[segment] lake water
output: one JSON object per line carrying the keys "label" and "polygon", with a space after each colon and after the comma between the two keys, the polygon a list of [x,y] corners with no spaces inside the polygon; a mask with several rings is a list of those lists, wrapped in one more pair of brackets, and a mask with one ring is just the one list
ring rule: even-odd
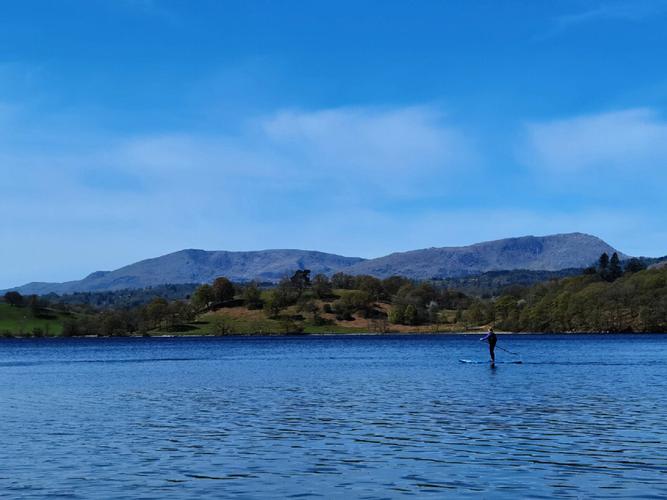
{"label": "lake water", "polygon": [[[0,340],[0,492],[4,498],[55,495],[72,498],[194,498],[217,497],[256,498],[392,498],[408,496],[521,498],[667,497],[667,336],[501,335],[498,345],[521,354],[522,364],[461,364],[458,359],[486,360],[487,350],[474,336],[347,336],[283,338],[229,338]],[[518,358],[499,351],[499,361]]]}

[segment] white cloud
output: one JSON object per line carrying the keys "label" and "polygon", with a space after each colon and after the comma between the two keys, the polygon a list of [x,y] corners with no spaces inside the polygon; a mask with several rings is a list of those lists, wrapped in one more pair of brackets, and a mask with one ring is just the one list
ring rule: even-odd
{"label": "white cloud", "polygon": [[[37,268],[37,261],[4,273],[0,280],[6,286],[34,279],[72,279],[99,268],[112,268],[145,256],[186,247],[241,249],[301,245],[325,249],[329,245],[313,238],[323,221],[340,218],[341,247],[353,248],[344,228],[368,227],[351,213],[365,213],[397,199],[418,199],[425,194],[446,193],[447,179],[472,159],[467,139],[444,119],[437,109],[429,107],[383,108],[359,108],[307,111],[282,111],[252,119],[236,133],[176,133],[136,135],[110,134],[92,129],[81,135],[75,123],[45,128],[25,120],[9,118],[13,136],[0,136],[0,168],[13,174],[0,177],[5,196],[0,199],[0,211],[15,214],[0,229],[3,254],[27,257],[26,242],[36,249],[47,247],[64,259],[71,252],[70,262],[53,262]],[[15,141],[15,137],[30,136],[30,144]]]}
{"label": "white cloud", "polygon": [[317,190],[332,198],[341,196],[358,200],[381,197],[413,197],[444,188],[432,180],[462,171],[461,167],[472,165],[474,156],[468,140],[453,126],[446,124],[439,110],[427,107],[406,107],[389,109],[355,108],[309,111],[283,111],[251,120],[241,131],[232,135],[195,135],[185,133],[128,138],[105,159],[155,180],[159,184],[178,182],[179,186],[207,178],[207,187],[252,182],[254,190]]}
{"label": "white cloud", "polygon": [[466,157],[465,141],[461,134],[453,128],[444,125],[441,114],[436,110],[425,106],[382,110],[363,108],[346,108],[313,112],[293,111],[281,112],[261,122],[269,140],[280,146],[299,150],[303,156],[315,162],[328,164],[335,163],[340,168],[367,169],[385,174],[390,171],[407,170],[414,167],[429,169],[447,166]]}
{"label": "white cloud", "polygon": [[529,124],[526,128],[526,136],[520,155],[525,164],[556,173],[582,173],[588,171],[608,170],[613,169],[627,173],[643,171],[662,171],[667,165],[667,121],[662,120],[654,110],[642,108],[580,116],[559,120]]}

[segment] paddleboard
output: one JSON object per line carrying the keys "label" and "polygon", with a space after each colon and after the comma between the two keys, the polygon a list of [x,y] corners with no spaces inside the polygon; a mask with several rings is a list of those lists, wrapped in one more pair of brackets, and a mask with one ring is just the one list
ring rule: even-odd
{"label": "paddleboard", "polygon": [[[458,360],[462,363],[471,364],[491,364],[491,362],[489,361],[483,361],[464,359],[460,359]],[[518,360],[514,360],[516,361],[496,361],[495,364],[522,364],[522,361]]]}

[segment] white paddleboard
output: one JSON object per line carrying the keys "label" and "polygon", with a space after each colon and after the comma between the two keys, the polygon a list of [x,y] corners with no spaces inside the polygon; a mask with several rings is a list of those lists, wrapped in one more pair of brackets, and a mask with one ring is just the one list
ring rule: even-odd
{"label": "white paddleboard", "polygon": [[[464,359],[460,359],[458,360],[462,363],[471,364],[491,364],[491,362],[489,361],[483,361]],[[514,360],[516,361],[496,361],[495,364],[522,364],[522,361],[518,360]]]}

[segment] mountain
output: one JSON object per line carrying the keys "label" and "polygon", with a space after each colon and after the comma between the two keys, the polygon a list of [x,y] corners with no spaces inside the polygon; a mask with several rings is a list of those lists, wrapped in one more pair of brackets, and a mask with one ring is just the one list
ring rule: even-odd
{"label": "mountain", "polygon": [[[522,269],[526,270],[555,271],[571,268],[582,268],[593,264],[604,251],[611,255],[616,250],[597,237],[580,233],[571,233],[539,237],[529,236],[490,241],[462,247],[432,248],[392,254],[384,257],[363,261],[352,266],[345,271],[352,274],[368,274],[382,278],[397,274],[408,276],[415,279],[445,278],[482,273],[492,271]],[[618,252],[621,259],[628,257]]]}
{"label": "mountain", "polygon": [[[313,251],[293,250],[271,250],[243,252],[184,250],[159,257],[138,262],[113,271],[98,271],[81,280],[62,283],[32,283],[13,289],[25,294],[63,294],[76,292],[117,290],[131,288],[143,288],[165,284],[202,283],[213,281],[216,277],[225,276],[234,281],[247,281],[255,279],[263,281],[276,281],[298,269],[310,269],[313,275],[320,273],[329,275],[341,271],[351,274],[369,274],[382,278],[394,275],[401,275],[416,279],[461,277],[493,271],[509,270],[556,271],[572,268],[583,268],[596,262],[602,252],[612,253],[616,250],[597,237],[579,233],[573,233],[539,237],[529,236],[492,241],[463,247],[432,248],[394,254],[368,260]],[[619,252],[621,259],[628,257]]]}
{"label": "mountain", "polygon": [[328,274],[345,269],[363,259],[352,257],[346,257],[314,251],[292,250],[272,250],[241,252],[209,251],[189,249],[138,262],[113,271],[97,271],[81,280],[62,283],[31,283],[14,289],[23,294],[35,294],[42,295],[50,293],[64,294],[76,292],[117,290],[131,288],[142,288],[164,284],[197,283],[212,282],[216,277],[225,276],[234,281],[247,281],[255,279],[262,281],[276,281],[285,275],[299,269],[310,269],[313,274]]}

